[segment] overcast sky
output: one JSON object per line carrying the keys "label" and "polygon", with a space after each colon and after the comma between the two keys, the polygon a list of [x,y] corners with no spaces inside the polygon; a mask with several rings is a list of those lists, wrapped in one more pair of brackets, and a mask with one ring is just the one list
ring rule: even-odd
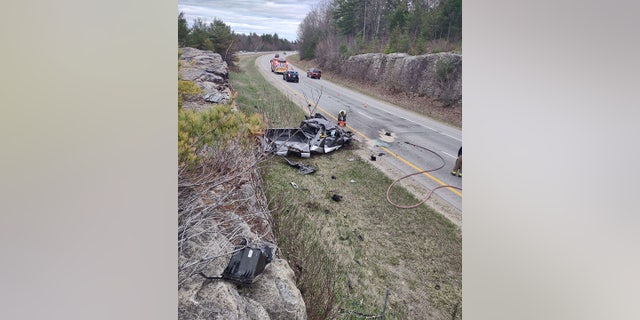
{"label": "overcast sky", "polygon": [[259,35],[277,33],[279,37],[293,41],[297,39],[298,26],[313,6],[322,0],[272,0],[268,1],[260,0],[178,0],[178,13],[183,12],[186,19],[190,26],[195,18],[201,18],[207,24],[217,18],[225,22],[236,33],[248,34],[254,32]]}

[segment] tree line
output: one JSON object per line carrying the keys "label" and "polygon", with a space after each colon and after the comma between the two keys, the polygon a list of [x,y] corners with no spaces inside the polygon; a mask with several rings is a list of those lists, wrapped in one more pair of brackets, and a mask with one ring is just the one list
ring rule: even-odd
{"label": "tree line", "polygon": [[237,51],[258,51],[295,50],[295,44],[286,39],[281,39],[276,33],[259,35],[252,33],[248,35],[238,34],[232,31],[230,26],[226,25],[222,20],[215,18],[212,22],[208,23],[199,18],[194,19],[192,26],[190,28],[184,16],[184,12],[180,12],[178,16],[178,47],[190,47],[202,50],[209,50],[220,54],[231,67],[234,60],[234,56]]}
{"label": "tree line", "polygon": [[443,51],[452,51],[461,48],[462,30],[462,0],[323,0],[305,17],[298,29],[298,47],[302,59],[315,59],[321,66],[331,67],[334,62],[355,54],[374,52],[403,52],[415,55]]}

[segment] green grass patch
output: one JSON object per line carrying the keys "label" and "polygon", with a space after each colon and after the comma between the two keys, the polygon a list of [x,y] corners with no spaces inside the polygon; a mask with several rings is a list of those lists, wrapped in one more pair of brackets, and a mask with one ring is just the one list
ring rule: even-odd
{"label": "green grass patch", "polygon": [[297,126],[304,117],[304,112],[293,102],[261,76],[255,64],[255,60],[259,56],[241,57],[238,63],[239,71],[234,71],[230,72],[230,79],[234,88],[238,93],[236,101],[241,111],[248,114],[263,113],[270,127],[280,127]]}

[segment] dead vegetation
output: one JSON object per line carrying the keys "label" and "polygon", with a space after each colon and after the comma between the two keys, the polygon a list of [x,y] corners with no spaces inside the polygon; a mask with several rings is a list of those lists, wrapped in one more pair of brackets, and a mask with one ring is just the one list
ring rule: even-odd
{"label": "dead vegetation", "polygon": [[213,147],[209,156],[205,158],[197,165],[189,167],[183,166],[179,168],[178,181],[178,247],[179,267],[178,272],[179,286],[198,273],[207,270],[215,260],[221,257],[226,261],[235,248],[242,240],[275,242],[270,215],[267,211],[266,197],[261,193],[262,179],[256,170],[257,164],[265,158],[256,147],[250,147],[235,143],[229,143],[221,147]]}

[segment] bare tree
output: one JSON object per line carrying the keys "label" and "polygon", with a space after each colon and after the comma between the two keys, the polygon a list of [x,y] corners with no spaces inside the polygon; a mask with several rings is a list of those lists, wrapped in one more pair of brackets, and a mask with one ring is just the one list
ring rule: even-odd
{"label": "bare tree", "polygon": [[[315,113],[323,93],[323,88],[321,85],[321,89],[316,89],[314,87],[311,91],[311,99],[308,98],[306,94],[304,94],[305,100],[308,104],[307,103],[307,107],[309,114],[309,116],[313,116]],[[313,107],[312,105],[311,103],[313,103]]]}

